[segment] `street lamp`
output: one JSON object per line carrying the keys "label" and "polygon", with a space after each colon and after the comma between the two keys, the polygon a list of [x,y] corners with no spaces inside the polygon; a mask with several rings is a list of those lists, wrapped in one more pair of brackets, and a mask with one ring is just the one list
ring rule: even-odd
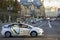
{"label": "street lamp", "polygon": [[13,11],[13,8],[10,4],[7,8],[7,9],[9,13],[9,20],[8,18],[9,22],[11,22],[11,14],[10,16],[12,9]]}

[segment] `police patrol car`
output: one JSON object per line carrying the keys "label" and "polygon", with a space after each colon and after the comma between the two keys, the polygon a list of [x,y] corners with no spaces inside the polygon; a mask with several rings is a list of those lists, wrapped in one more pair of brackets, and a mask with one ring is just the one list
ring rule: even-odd
{"label": "police patrol car", "polygon": [[44,32],[43,29],[36,27],[34,27],[30,25],[23,23],[11,23],[13,24],[9,24],[2,26],[2,30],[1,33],[3,37],[7,37],[16,36],[32,36],[33,37],[42,36]]}

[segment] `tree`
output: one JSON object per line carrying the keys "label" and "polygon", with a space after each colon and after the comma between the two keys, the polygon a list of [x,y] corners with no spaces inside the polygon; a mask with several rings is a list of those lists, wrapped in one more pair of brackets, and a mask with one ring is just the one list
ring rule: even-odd
{"label": "tree", "polygon": [[1,3],[1,8],[6,9],[6,8],[8,5],[7,1],[6,0],[2,0]]}
{"label": "tree", "polygon": [[[7,10],[8,12],[7,8],[10,4],[13,8],[13,10],[11,12],[11,16],[14,16],[11,18],[14,18],[19,15],[15,14],[18,13],[19,9],[20,11],[21,9],[20,5],[17,0],[13,1],[15,0],[0,0],[0,15],[1,13],[0,18],[0,19],[5,19],[5,18],[8,19],[7,16],[8,18],[8,14]],[[2,17],[4,14],[4,17],[2,18]],[[1,9],[2,9],[2,10],[1,11]],[[4,11],[3,12],[3,10],[4,10]],[[1,15],[2,15],[2,16],[1,16]]]}
{"label": "tree", "polygon": [[13,8],[14,8],[14,12],[19,13],[17,12],[21,9],[20,5],[17,0],[15,0]]}

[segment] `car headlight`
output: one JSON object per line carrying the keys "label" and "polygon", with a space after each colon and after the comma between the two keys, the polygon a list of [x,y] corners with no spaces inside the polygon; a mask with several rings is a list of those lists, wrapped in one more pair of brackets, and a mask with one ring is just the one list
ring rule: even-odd
{"label": "car headlight", "polygon": [[40,32],[43,32],[43,29],[39,29]]}

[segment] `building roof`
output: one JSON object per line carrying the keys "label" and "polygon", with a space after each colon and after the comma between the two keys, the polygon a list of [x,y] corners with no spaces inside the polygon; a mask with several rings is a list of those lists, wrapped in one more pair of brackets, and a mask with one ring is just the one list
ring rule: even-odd
{"label": "building roof", "polygon": [[37,6],[41,6],[42,5],[41,2],[33,2],[33,5]]}
{"label": "building roof", "polygon": [[33,4],[31,3],[26,2],[22,3],[23,2],[19,3],[25,6],[31,6]]}
{"label": "building roof", "polygon": [[41,2],[36,0],[32,1],[34,2],[29,2],[26,0],[20,0],[20,4],[25,6],[29,6],[33,4],[33,5],[37,6],[41,6]]}

